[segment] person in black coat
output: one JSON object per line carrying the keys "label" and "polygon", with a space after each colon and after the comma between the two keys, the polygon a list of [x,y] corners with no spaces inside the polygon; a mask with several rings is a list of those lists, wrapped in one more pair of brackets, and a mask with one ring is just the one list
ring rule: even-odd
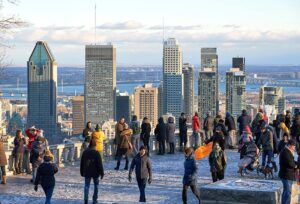
{"label": "person in black coat", "polygon": [[187,142],[187,117],[186,119],[185,113],[181,113],[181,117],[179,119],[179,128],[180,144],[180,150],[183,151],[183,150],[186,146]]}
{"label": "person in black coat", "polygon": [[251,122],[251,115],[250,117],[245,109],[243,110],[242,111],[242,115],[238,117],[237,122],[238,124],[239,122],[239,135],[243,135],[242,134],[246,126],[250,126]]}
{"label": "person in black coat", "polygon": [[49,150],[46,150],[46,152],[44,158],[44,162],[38,167],[36,177],[34,183],[35,186],[34,189],[36,192],[38,189],[38,184],[40,183],[44,191],[46,196],[46,200],[45,204],[50,204],[54,189],[55,185],[55,179],[54,175],[58,172],[58,168],[57,168],[56,164],[52,163],[53,159],[53,156]]}
{"label": "person in black coat", "polygon": [[208,142],[213,142],[213,146],[216,144],[214,143],[218,143],[223,151],[224,149],[225,151],[225,144],[224,135],[222,131],[222,129],[219,125],[216,129],[215,133],[214,134],[210,139],[206,141],[206,144],[210,143]]}
{"label": "person in black coat", "polygon": [[283,184],[282,200],[282,204],[290,204],[291,198],[291,196],[292,186],[295,180],[295,171],[297,167],[293,154],[295,152],[296,146],[296,142],[290,139],[287,145],[281,152],[279,156],[279,162],[280,166],[279,175],[278,175],[281,180]]}
{"label": "person in black coat", "polygon": [[284,133],[283,138],[279,143],[278,146],[278,153],[280,153],[286,146],[289,140],[289,138],[288,134]]}
{"label": "person in black coat", "polygon": [[94,185],[93,203],[97,203],[98,195],[99,175],[101,179],[103,179],[104,173],[101,156],[97,150],[96,152],[96,143],[95,139],[92,139],[89,144],[89,148],[84,151],[81,158],[80,167],[80,173],[82,177],[85,177],[84,196],[84,203],[87,204],[88,202],[88,198],[89,190],[91,179],[93,179]]}
{"label": "person in black coat", "polygon": [[128,179],[130,183],[132,179],[132,176],[131,176],[134,169],[135,169],[135,172],[138,185],[140,192],[140,197],[139,202],[146,202],[146,200],[145,191],[147,180],[150,185],[152,181],[152,169],[150,160],[146,153],[146,148],[143,146],[141,146],[139,150],[139,152],[134,158],[130,166]]}
{"label": "person in black coat", "polygon": [[162,117],[160,117],[158,121],[158,124],[157,124],[154,132],[156,136],[156,138],[159,144],[159,150],[158,154],[161,155],[165,154],[165,144],[167,131],[167,127],[165,123],[164,122]]}
{"label": "person in black coat", "polygon": [[197,188],[197,171],[198,169],[195,161],[192,155],[193,151],[194,150],[190,147],[185,149],[185,157],[186,159],[184,163],[184,171],[183,184],[182,199],[184,204],[187,204],[187,191],[189,187],[190,187],[194,195],[196,196],[200,204],[200,194]]}
{"label": "person in black coat", "polygon": [[92,126],[92,125],[91,121],[88,121],[86,125],[86,127],[83,131],[82,135],[84,139],[84,141],[82,145],[82,147],[84,150],[87,149],[91,140],[93,131]]}
{"label": "person in black coat", "polygon": [[147,153],[149,154],[150,150],[149,141],[150,137],[151,127],[149,119],[146,117],[144,117],[142,122],[141,129],[140,139],[142,140],[144,145],[147,149]]}

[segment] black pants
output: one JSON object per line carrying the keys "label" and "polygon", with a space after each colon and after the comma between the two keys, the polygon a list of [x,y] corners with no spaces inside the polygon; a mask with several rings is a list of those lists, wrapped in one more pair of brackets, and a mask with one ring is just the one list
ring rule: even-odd
{"label": "black pants", "polygon": [[0,166],[1,175],[4,176],[6,176],[6,171],[5,166]]}
{"label": "black pants", "polygon": [[159,142],[159,154],[165,154],[165,142],[166,141],[162,140],[157,142]]}
{"label": "black pants", "polygon": [[149,137],[143,137],[142,141],[143,141],[144,146],[146,147],[148,152],[150,152],[149,139]]}
{"label": "black pants", "polygon": [[139,202],[146,202],[145,191],[147,179],[145,179],[137,178],[137,181],[140,193],[140,197]]}
{"label": "black pants", "polygon": [[180,133],[180,146],[181,148],[183,144],[185,148],[186,147],[187,141],[187,131],[181,130],[180,131],[179,135]]}
{"label": "black pants", "polygon": [[222,171],[211,172],[213,182],[215,182],[219,180],[223,180],[224,178],[224,170],[220,170]]}
{"label": "black pants", "polygon": [[170,151],[169,153],[174,154],[175,152],[175,144],[172,142],[173,143],[169,143]]}
{"label": "black pants", "polygon": [[126,165],[125,163],[125,168],[128,168],[129,161],[127,151],[129,151],[125,148],[119,148],[117,151],[117,168],[119,168],[123,155],[125,155]]}
{"label": "black pants", "polygon": [[199,201],[200,204],[200,193],[196,186],[197,185],[193,185],[187,186],[188,185],[183,185],[182,197],[183,203],[183,204],[187,204],[187,191],[189,187],[190,187],[193,193],[197,198]]}

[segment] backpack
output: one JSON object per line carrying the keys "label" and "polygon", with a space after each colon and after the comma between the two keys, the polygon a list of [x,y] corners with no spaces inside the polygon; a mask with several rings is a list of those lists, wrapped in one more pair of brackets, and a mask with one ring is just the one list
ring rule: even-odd
{"label": "backpack", "polygon": [[136,122],[132,123],[132,125],[131,130],[132,128],[133,135],[140,134],[140,127],[138,123],[139,122]]}

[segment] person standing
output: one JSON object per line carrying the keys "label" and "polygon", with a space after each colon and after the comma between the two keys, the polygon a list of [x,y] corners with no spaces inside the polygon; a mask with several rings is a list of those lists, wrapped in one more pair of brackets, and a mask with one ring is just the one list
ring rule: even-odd
{"label": "person standing", "polygon": [[284,134],[283,137],[282,141],[281,139],[278,146],[278,153],[279,153],[285,148],[288,143],[289,139],[289,135],[288,134]]}
{"label": "person standing", "polygon": [[295,172],[297,168],[296,162],[294,161],[294,157],[293,155],[296,150],[296,145],[295,141],[291,140],[290,139],[287,145],[281,152],[279,156],[279,164],[280,168],[279,171],[279,175],[278,175],[281,180],[283,185],[282,200],[281,204],[290,204],[291,202],[291,198],[292,186],[295,180]]}
{"label": "person standing", "polygon": [[185,113],[181,113],[181,115],[179,119],[179,128],[180,144],[180,151],[183,151],[185,149],[187,142],[187,119]]}
{"label": "person standing", "polygon": [[85,178],[84,195],[84,204],[88,204],[89,186],[90,188],[91,179],[93,179],[94,187],[93,200],[93,204],[97,204],[98,202],[98,194],[99,176],[102,180],[104,176],[104,171],[101,156],[97,151],[96,148],[96,140],[92,139],[90,142],[88,149],[85,150],[82,155],[80,165],[80,172],[81,176]]}
{"label": "person standing", "polygon": [[225,153],[220,146],[219,143],[216,142],[214,145],[213,150],[210,154],[209,157],[209,161],[210,169],[212,177],[213,182],[224,179],[225,170],[227,162],[226,160]]}
{"label": "person standing", "polygon": [[37,134],[40,130],[36,128],[34,127],[36,126],[32,126],[32,127],[25,130],[25,132],[28,138],[27,145],[26,150],[25,148],[24,156],[26,164],[25,166],[27,175],[32,173],[30,166],[30,159],[31,155],[30,155],[32,148],[32,144],[35,140],[37,136]]}
{"label": "person standing", "polygon": [[139,151],[137,150],[139,150],[140,142],[140,134],[141,130],[139,120],[138,122],[137,117],[138,116],[134,115],[133,114],[132,119],[129,126],[132,130],[132,134],[131,141],[133,148],[133,152],[135,156]]}
{"label": "person standing", "polygon": [[156,140],[158,141],[159,145],[159,150],[158,155],[164,155],[165,153],[165,143],[167,131],[167,128],[164,122],[162,117],[160,117],[158,121],[158,124],[157,124],[155,129],[154,132],[156,136]]}
{"label": "person standing", "polygon": [[167,154],[175,154],[175,131],[176,127],[174,121],[174,117],[169,117],[168,120],[167,129],[166,127],[167,133],[167,141],[169,144],[169,153]]}
{"label": "person standing", "polygon": [[117,157],[119,147],[118,146],[120,142],[121,136],[121,131],[122,133],[124,129],[125,131],[125,127],[128,126],[125,122],[125,118],[123,117],[121,117],[118,122],[115,126],[115,136],[114,143],[116,146],[116,159]]}
{"label": "person standing", "polygon": [[55,185],[55,179],[54,175],[58,172],[58,168],[57,168],[56,164],[52,163],[54,158],[50,151],[51,150],[47,150],[43,158],[44,160],[44,162],[38,167],[35,181],[34,182],[34,186],[35,184],[34,190],[37,191],[38,189],[38,184],[40,183],[44,191],[46,196],[46,200],[45,204],[50,204],[54,189]]}
{"label": "person standing", "polygon": [[197,188],[197,171],[198,169],[195,161],[193,157],[192,158],[193,149],[191,148],[186,148],[184,152],[185,154],[184,171],[183,184],[182,199],[184,204],[187,204],[187,191],[189,187],[190,187],[193,193],[197,198],[200,204],[200,194]]}
{"label": "person standing", "polygon": [[217,142],[223,151],[224,149],[225,151],[225,144],[224,135],[222,129],[223,128],[219,126],[218,125],[214,134],[210,139],[206,141],[206,144],[210,143],[208,142],[213,142],[213,147]]}
{"label": "person standing", "polygon": [[242,110],[242,115],[238,117],[237,122],[239,125],[239,135],[243,135],[242,134],[245,129],[245,127],[249,126],[250,127],[251,122],[251,118],[248,114],[246,110],[244,110],[246,109]]}
{"label": "person standing", "polygon": [[82,135],[84,139],[83,146],[83,150],[87,149],[91,140],[92,134],[93,132],[92,125],[91,121],[88,121],[86,125],[86,127],[83,131]]}
{"label": "person standing", "polygon": [[37,169],[42,162],[46,149],[45,143],[43,141],[43,137],[41,136],[37,136],[35,140],[32,145],[32,149],[30,155],[31,153],[31,157],[30,161],[32,165],[32,177],[31,182],[34,183],[35,181],[36,176],[37,172]]}
{"label": "person standing", "polygon": [[200,126],[201,122],[200,124],[200,119],[197,112],[194,113],[196,114],[192,117],[192,121],[193,137],[195,142],[194,145],[194,149],[197,149],[200,145],[201,141],[200,140]]}
{"label": "person standing", "polygon": [[101,131],[99,124],[97,124],[95,130],[92,134],[92,140],[93,138],[96,142],[96,150],[100,153],[102,160],[103,162],[104,160],[104,156],[103,152],[104,148],[104,140],[106,140],[106,137],[103,131]]}
{"label": "person standing", "polygon": [[216,127],[219,123],[219,120],[223,119],[221,111],[217,111],[219,112],[217,113],[215,118],[214,119],[214,129],[216,129]]}
{"label": "person standing", "polygon": [[263,114],[259,112],[258,112],[255,117],[253,121],[252,120],[251,129],[252,130],[254,137],[256,145],[257,143],[258,145],[258,141],[261,135],[261,126],[264,121],[263,118]]}
{"label": "person standing", "polygon": [[128,179],[130,183],[132,180],[132,173],[135,168],[135,170],[136,178],[140,192],[140,195],[139,202],[146,202],[146,200],[145,191],[147,180],[150,185],[152,181],[152,171],[150,159],[148,157],[146,153],[146,148],[143,146],[141,146],[139,150],[139,152],[134,158],[132,161],[130,166]]}
{"label": "person standing", "polygon": [[147,153],[149,156],[150,152],[150,148],[149,143],[151,128],[150,122],[148,118],[146,117],[144,117],[142,123],[141,128],[141,132],[140,137],[143,142],[144,145],[147,149]]}
{"label": "person standing", "polygon": [[120,135],[120,138],[118,146],[117,155],[117,165],[115,168],[115,170],[119,170],[119,169],[123,155],[125,156],[126,163],[125,164],[124,170],[128,170],[129,160],[128,156],[129,152],[130,151],[132,150],[132,146],[130,141],[131,141],[132,130],[128,128],[128,125],[122,132]]}
{"label": "person standing", "polygon": [[292,115],[290,110],[286,110],[285,120],[285,124],[288,129],[290,130],[292,122]]}
{"label": "person standing", "polygon": [[214,123],[214,118],[212,117],[210,112],[207,112],[206,117],[204,120],[203,129],[204,127],[205,134],[205,138],[206,136],[205,140],[209,140],[213,135]]}
{"label": "person standing", "polygon": [[4,145],[2,140],[0,137],[0,172],[1,184],[6,184],[6,167],[5,167],[7,164],[7,160],[6,155],[4,149]]}
{"label": "person standing", "polygon": [[14,139],[14,147],[13,151],[15,156],[15,170],[16,174],[21,174],[23,169],[22,166],[23,162],[24,146],[25,144],[26,146],[26,140],[22,134],[22,132],[21,130],[17,130],[16,133],[16,137]]}
{"label": "person standing", "polygon": [[226,142],[229,148],[232,149],[236,146],[236,126],[235,121],[232,115],[228,112],[226,112],[225,125],[226,126],[227,126],[228,133],[228,137],[226,138]]}

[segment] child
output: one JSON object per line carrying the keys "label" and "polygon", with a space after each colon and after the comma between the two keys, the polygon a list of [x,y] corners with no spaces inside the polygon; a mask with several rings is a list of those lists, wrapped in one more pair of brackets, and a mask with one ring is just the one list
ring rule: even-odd
{"label": "child", "polygon": [[209,161],[212,178],[213,182],[224,179],[224,175],[226,166],[226,159],[225,154],[221,148],[219,144],[220,143],[215,143],[213,150],[210,154],[209,157]]}
{"label": "child", "polygon": [[39,166],[37,170],[37,174],[34,183],[35,185],[34,190],[37,191],[38,189],[38,184],[41,183],[41,185],[44,191],[46,196],[46,200],[45,204],[50,204],[51,198],[54,190],[55,184],[55,179],[54,174],[56,174],[58,170],[56,164],[52,163],[52,162],[54,158],[50,151],[48,150],[47,149],[44,158],[44,162]]}

